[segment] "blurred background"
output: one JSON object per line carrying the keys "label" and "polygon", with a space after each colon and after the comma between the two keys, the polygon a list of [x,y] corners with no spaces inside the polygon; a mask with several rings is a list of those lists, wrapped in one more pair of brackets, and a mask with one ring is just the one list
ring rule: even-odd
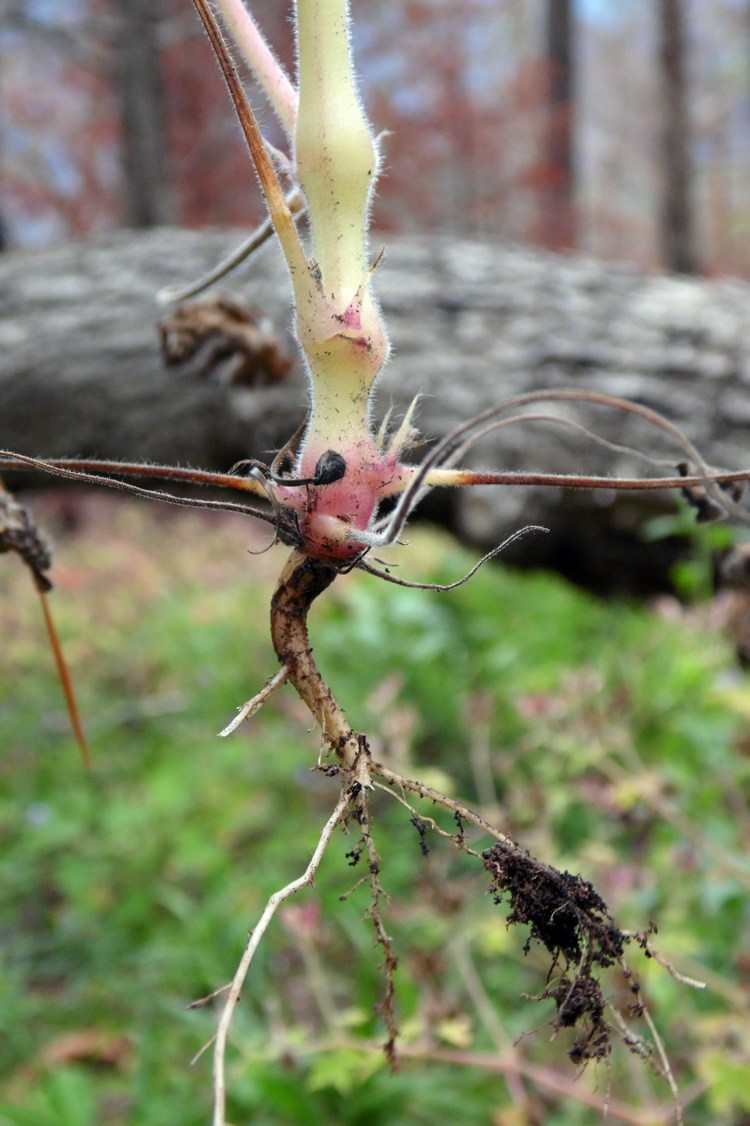
{"label": "blurred background", "polygon": [[[33,497],[38,522],[56,541],[54,610],[92,749],[93,770],[82,769],[29,575],[11,557],[0,574],[0,1126],[203,1126],[209,1119],[210,1056],[189,1065],[214,1032],[220,1000],[190,1009],[225,981],[268,894],[303,870],[337,786],[311,770],[318,741],[292,691],[282,690],[230,740],[214,736],[275,668],[266,615],[281,551],[250,558],[268,539],[237,516],[174,511],[72,489]],[[386,310],[409,392],[438,380],[427,434],[469,409],[458,393],[495,395],[509,372],[535,386],[579,382],[665,403],[707,447],[716,434],[735,443],[716,463],[745,465],[750,432],[747,284],[652,277],[639,270],[750,277],[750,0],[383,0],[354,0],[356,54],[374,127],[390,131],[375,219],[382,231],[428,236],[390,254]],[[630,945],[644,998],[666,1047],[690,1126],[750,1126],[750,682],[737,659],[750,660],[750,601],[746,590],[713,596],[715,552],[734,546],[733,532],[694,524],[692,511],[646,521],[636,509],[633,555],[625,555],[623,527],[597,501],[600,523],[616,531],[605,569],[624,559],[629,574],[648,546],[680,533],[692,552],[669,571],[673,594],[642,602],[578,591],[551,572],[488,567],[453,595],[383,587],[362,573],[344,577],[315,611],[314,651],[352,720],[393,767],[462,797],[537,855],[592,880],[625,928],[659,923],[658,949],[706,989],[690,989]],[[304,385],[228,386],[211,371],[174,374],[159,357],[153,296],[159,285],[192,279],[219,257],[218,234],[131,230],[163,226],[253,225],[261,216],[259,193],[217,69],[188,0],[4,0],[0,8],[0,218],[4,248],[21,251],[106,235],[101,244],[4,255],[0,264],[6,380],[0,387],[0,421],[15,449],[150,458],[222,466],[274,444],[258,422],[304,402]],[[665,1078],[622,1045],[583,1076],[567,1057],[574,1035],[550,1036],[551,1002],[534,1005],[550,967],[542,949],[508,926],[482,869],[432,835],[426,856],[409,813],[379,794],[374,805],[396,953],[402,1068],[391,1076],[381,1050],[383,979],[349,838],[337,839],[312,890],[281,912],[242,998],[230,1054],[231,1122],[267,1126],[435,1126],[593,1126],[604,1120],[640,1126],[674,1123],[675,1109]],[[414,528],[402,574],[445,583],[477,561],[446,534]],[[288,5],[254,0],[259,21],[290,68]],[[248,288],[285,325],[289,303],[267,258]],[[595,556],[578,501],[555,525],[570,530],[578,569]],[[632,267],[504,247],[505,241],[581,252]],[[626,1012],[633,982],[615,973],[606,979],[607,998]],[[169,432],[187,445],[162,453],[168,405],[179,407]]]}
{"label": "blurred background", "polygon": [[[354,3],[356,52],[365,100],[376,128],[393,132],[385,145],[386,166],[375,214],[377,227],[399,233],[444,229],[585,252],[678,271],[748,275],[747,237],[750,227],[750,15],[748,0],[473,0],[389,0],[388,4]],[[3,171],[2,232],[6,246],[41,244],[125,226],[231,224],[250,225],[260,217],[260,201],[217,68],[189,3],[176,0],[6,0],[0,22],[0,156]],[[287,4],[258,0],[253,9],[281,58],[292,69]]]}

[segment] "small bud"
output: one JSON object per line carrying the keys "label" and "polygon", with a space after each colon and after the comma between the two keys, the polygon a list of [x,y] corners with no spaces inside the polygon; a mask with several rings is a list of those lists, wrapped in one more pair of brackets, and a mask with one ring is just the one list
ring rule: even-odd
{"label": "small bud", "polygon": [[314,477],[316,485],[329,485],[343,478],[346,472],[346,462],[343,456],[335,450],[329,449],[324,452],[316,462]]}

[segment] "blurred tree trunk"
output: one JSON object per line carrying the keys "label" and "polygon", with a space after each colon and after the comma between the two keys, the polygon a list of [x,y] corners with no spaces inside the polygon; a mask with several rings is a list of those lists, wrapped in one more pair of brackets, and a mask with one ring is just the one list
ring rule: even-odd
{"label": "blurred tree trunk", "polygon": [[[421,433],[435,438],[511,393],[570,386],[622,395],[653,406],[685,430],[711,464],[735,469],[748,466],[750,443],[750,284],[647,274],[633,266],[443,235],[389,238],[387,259],[378,272],[382,306],[391,331],[395,357],[384,371],[378,405],[404,413],[415,391],[422,391],[418,420]],[[170,229],[114,233],[92,242],[0,256],[0,302],[4,348],[0,350],[0,447],[43,456],[92,456],[184,464],[222,469],[247,456],[270,457],[302,421],[307,397],[306,377],[299,363],[286,380],[255,385],[228,382],[218,334],[193,361],[166,367],[160,354],[154,293],[161,287],[197,277],[238,243],[238,231]],[[671,505],[666,495],[502,488],[436,491],[426,498],[430,516],[485,550],[525,523],[546,524],[549,535],[522,538],[503,558],[553,568],[596,589],[663,589],[676,552],[674,541],[643,542],[643,522]],[[499,429],[477,452],[477,464],[510,468],[633,475],[649,471],[638,458],[584,441],[579,431],[531,423]],[[234,283],[250,303],[261,305],[277,327],[283,350],[292,356],[289,281],[280,255],[271,247]],[[658,433],[619,413],[599,410],[594,414],[568,402],[563,413],[618,445],[627,444],[675,464],[685,453]]]}
{"label": "blurred tree trunk", "polygon": [[571,0],[547,0],[545,20],[545,45],[548,69],[544,169],[544,184],[542,194],[542,242],[551,249],[571,249],[576,243],[574,204],[575,176],[574,145],[574,19]]}
{"label": "blurred tree trunk", "polygon": [[119,92],[122,124],[122,157],[125,223],[129,226],[141,228],[174,222],[174,203],[167,170],[165,103],[158,36],[159,6],[156,0],[114,0],[116,22],[113,40],[115,78]]}
{"label": "blurred tree trunk", "polygon": [[685,12],[682,0],[658,0],[659,55],[662,78],[663,118],[662,144],[663,164],[663,192],[661,214],[661,236],[664,265],[670,271],[689,274],[697,271],[692,201],[692,177],[689,151],[690,139],[687,104],[687,89],[685,67]]}
{"label": "blurred tree trunk", "polygon": [[[4,152],[5,142],[3,93],[2,76],[2,60],[0,60],[0,168],[4,168]],[[5,218],[4,212],[0,209],[0,253],[6,250],[7,246],[7,242]]]}

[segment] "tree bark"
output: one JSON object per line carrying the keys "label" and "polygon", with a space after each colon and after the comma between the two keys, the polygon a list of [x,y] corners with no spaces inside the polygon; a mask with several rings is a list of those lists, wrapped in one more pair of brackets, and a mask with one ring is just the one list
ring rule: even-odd
{"label": "tree bark", "polygon": [[692,206],[691,164],[689,151],[690,135],[686,82],[684,10],[682,0],[659,0],[658,5],[660,67],[662,76],[663,116],[662,138],[663,166],[663,193],[661,211],[662,245],[665,268],[676,273],[694,274],[698,269]]}
{"label": "tree bark", "polygon": [[154,0],[114,0],[116,20],[113,42],[114,66],[121,110],[122,133],[121,154],[124,188],[124,223],[129,226],[140,228],[173,222],[175,218],[174,203],[167,171],[167,144],[165,122],[165,102],[158,37],[158,6]]}
{"label": "tree bark", "polygon": [[[634,267],[444,236],[389,239],[387,256],[377,271],[382,304],[395,349],[377,400],[381,414],[392,405],[398,414],[420,392],[417,420],[422,434],[434,439],[506,396],[540,388],[586,387],[632,398],[663,412],[684,429],[712,465],[740,469],[750,464],[750,284],[648,275]],[[268,460],[304,418],[307,388],[299,363],[283,381],[233,384],[223,377],[233,358],[213,348],[207,364],[163,365],[154,295],[161,286],[193,280],[239,242],[239,232],[158,230],[121,233],[90,243],[2,256],[0,260],[0,446],[39,456],[84,456],[188,464],[224,470],[236,460],[253,456]],[[524,538],[509,557],[556,568],[595,588],[661,588],[676,546],[647,547],[640,538],[645,519],[674,505],[665,494],[564,493],[555,489],[438,490],[426,499],[427,512],[476,546],[490,547],[522,523],[545,523],[550,535]],[[494,468],[649,475],[653,468],[626,454],[593,444],[575,431],[537,422],[500,429],[472,456],[475,463]],[[277,247],[269,245],[231,286],[262,307],[276,326],[283,347],[292,356],[290,289]],[[616,443],[634,446],[675,465],[685,454],[661,434],[624,415],[565,405],[557,410]]]}
{"label": "tree bark", "polygon": [[574,21],[571,0],[547,0],[545,23],[546,49],[548,72],[546,117],[545,158],[546,179],[543,192],[542,243],[550,249],[572,249],[576,244],[574,198],[575,183],[574,138]]}

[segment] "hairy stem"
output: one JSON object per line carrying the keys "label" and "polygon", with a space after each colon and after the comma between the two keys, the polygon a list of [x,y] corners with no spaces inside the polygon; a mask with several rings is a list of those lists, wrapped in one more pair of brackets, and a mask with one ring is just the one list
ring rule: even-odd
{"label": "hairy stem", "polygon": [[295,129],[298,103],[297,93],[288,77],[263,37],[252,15],[240,0],[218,0],[218,7],[233,40],[240,49],[290,138]]}
{"label": "hairy stem", "polygon": [[307,261],[298,236],[293,216],[287,203],[273,163],[264,143],[252,109],[243,89],[222,34],[207,0],[194,0],[194,5],[202,21],[223,74],[241,127],[248,145],[269,212],[293,280],[300,276],[308,277]]}

